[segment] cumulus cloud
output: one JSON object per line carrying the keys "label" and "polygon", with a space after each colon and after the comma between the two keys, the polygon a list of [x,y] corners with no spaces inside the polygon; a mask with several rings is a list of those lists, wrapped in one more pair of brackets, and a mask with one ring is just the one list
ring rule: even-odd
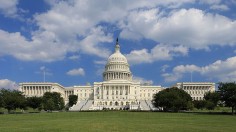
{"label": "cumulus cloud", "polygon": [[175,67],[174,67],[172,71],[172,73],[164,73],[163,72],[162,77],[164,77],[165,81],[168,82],[173,82],[177,81],[183,77],[185,75],[187,74],[185,73],[200,72],[201,70],[202,69],[195,65],[180,65]]}
{"label": "cumulus cloud", "polygon": [[133,79],[134,82],[139,82],[143,85],[152,85],[153,83],[153,81],[151,80],[147,80],[141,77],[134,76]]}
{"label": "cumulus cloud", "polygon": [[66,74],[72,76],[78,76],[76,75],[84,76],[85,74],[85,72],[83,68],[76,68],[78,69],[73,69],[68,71]]}
{"label": "cumulus cloud", "polygon": [[[126,17],[129,11],[133,10],[137,10],[141,8],[154,8],[157,6],[179,6],[185,3],[190,3],[192,0],[179,0],[177,3],[175,0],[161,1],[152,1],[152,2],[140,0],[136,1],[125,1],[127,0],[108,2],[107,0],[94,2],[90,1],[79,1],[75,0],[67,1],[54,0],[46,3],[50,4],[50,9],[42,13],[35,14],[33,20],[34,24],[39,28],[31,32],[32,36],[29,38],[25,38],[22,34],[17,32],[13,33],[1,30],[0,33],[1,38],[0,39],[1,44],[0,47],[0,55],[10,55],[20,60],[29,61],[36,60],[49,62],[64,59],[67,53],[78,51],[81,53],[93,55],[105,58],[109,55],[110,51],[101,44],[105,43],[112,42],[112,33],[103,29],[103,27],[99,26],[101,22],[117,25],[115,24]],[[0,6],[0,10],[4,11],[7,14],[16,14],[17,8],[18,0],[8,0],[6,1],[1,1]]]}
{"label": "cumulus cloud", "polygon": [[175,46],[162,44],[159,44],[157,45],[149,51],[147,50],[149,49],[134,50],[132,51],[128,54],[126,56],[130,64],[150,63],[155,62],[153,61],[168,60],[173,60],[171,59],[175,56],[183,56],[188,54],[188,48],[185,47],[180,45],[179,46]]}
{"label": "cumulus cloud", "polygon": [[19,0],[1,0],[0,3],[0,13],[4,14],[4,16],[11,17],[15,17],[19,16],[17,14],[17,9],[18,11],[17,7]]}
{"label": "cumulus cloud", "polygon": [[[123,33],[127,34],[126,30],[127,31],[131,32],[132,36],[136,33],[144,38],[152,39],[158,42],[172,44],[180,44],[190,48],[199,49],[208,49],[212,45],[236,45],[236,31],[234,30],[236,27],[236,21],[228,18],[219,14],[207,13],[201,10],[192,8],[193,9],[186,9],[174,10],[169,13],[164,13],[157,10],[158,9],[137,10],[130,12],[126,19],[123,23],[121,27],[122,28],[121,37]],[[127,35],[126,39],[130,35]],[[129,39],[133,39],[132,37]]]}
{"label": "cumulus cloud", "polygon": [[210,79],[216,79],[219,81],[235,81],[236,79],[236,66],[235,68],[236,62],[236,55],[235,57],[231,57],[225,60],[218,60],[213,63],[206,66],[201,67],[194,65],[180,65],[173,68],[172,73],[163,73],[162,75],[165,79],[165,81],[170,82],[178,81],[180,79],[187,73],[196,72],[201,74],[201,75],[206,77]]}
{"label": "cumulus cloud", "polygon": [[[28,38],[24,37],[20,32],[13,32],[11,33],[0,29],[0,56],[10,55],[20,60],[29,61],[35,60],[49,62],[64,59],[68,53],[78,52],[82,54],[87,54],[100,57],[105,58],[110,54],[110,50],[104,44],[113,42],[113,31],[109,31],[106,26],[100,23],[105,23],[116,27],[121,31],[120,36],[126,39],[130,39],[139,40],[143,38],[150,39],[160,43],[170,44],[175,46],[177,45],[190,48],[203,49],[215,44],[222,45],[235,45],[236,34],[234,30],[236,26],[235,21],[221,15],[208,13],[198,9],[180,9],[181,5],[197,2],[194,0],[190,0],[146,1],[141,0],[131,1],[124,0],[109,2],[107,0],[94,2],[90,1],[80,1],[76,0],[66,1],[54,0],[49,2],[50,8],[46,12],[35,14],[33,18],[33,23],[39,28],[31,32],[32,36]],[[8,9],[14,13],[16,13],[18,0],[7,0],[7,2],[0,1],[0,10],[4,8],[4,12]],[[146,49],[133,51],[129,54],[144,54],[147,58],[151,57],[151,62],[160,58],[154,57],[151,52]],[[210,0],[206,3],[219,5],[220,1],[218,2]],[[171,59],[172,57],[167,53],[164,59]],[[170,12],[162,9],[161,7],[169,8]]]}
{"label": "cumulus cloud", "polygon": [[17,83],[8,79],[1,79],[0,82],[0,90],[2,88],[6,89],[17,90],[19,87]]}

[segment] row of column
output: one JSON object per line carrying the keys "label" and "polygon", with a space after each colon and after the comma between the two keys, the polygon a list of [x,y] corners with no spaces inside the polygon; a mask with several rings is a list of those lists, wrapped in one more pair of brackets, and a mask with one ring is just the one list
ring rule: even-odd
{"label": "row of column", "polygon": [[73,91],[65,91],[65,95],[66,99],[69,95],[73,95]]}
{"label": "row of column", "polygon": [[50,92],[50,86],[25,86],[23,87],[22,88],[22,93],[23,91],[25,95],[42,95],[46,92]]}
{"label": "row of column", "polygon": [[121,69],[128,70],[128,66],[124,65],[125,64],[119,65],[115,64],[117,65],[108,66],[106,69],[106,70],[110,70]]}
{"label": "row of column", "polygon": [[116,72],[112,73],[106,73],[104,76],[104,80],[110,80],[117,79],[121,79],[130,80],[131,75],[129,74],[131,73],[125,73]]}
{"label": "row of column", "polygon": [[203,95],[210,90],[185,90],[187,93],[192,95],[193,94],[199,95]]}
{"label": "row of column", "polygon": [[209,86],[183,86],[183,89],[186,90],[209,90]]}
{"label": "row of column", "polygon": [[99,94],[101,98],[99,99],[107,99],[108,96],[108,99],[111,99],[112,95],[114,98],[115,96],[117,97],[118,95],[119,99],[122,95],[122,97],[127,96],[130,94],[130,86],[104,86],[101,88],[99,88]]}

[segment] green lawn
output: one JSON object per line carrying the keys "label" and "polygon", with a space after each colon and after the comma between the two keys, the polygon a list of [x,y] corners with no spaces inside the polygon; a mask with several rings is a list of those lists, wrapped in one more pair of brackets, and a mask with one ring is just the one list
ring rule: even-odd
{"label": "green lawn", "polygon": [[228,115],[199,114],[189,113],[174,113],[152,112],[59,112],[57,113],[48,113],[14,114],[4,114],[0,115],[0,131],[3,132],[7,131],[11,132],[16,131],[18,132],[23,131],[30,131],[28,132],[37,131],[47,132],[56,131],[54,132],[62,131],[93,132],[93,131],[98,132],[102,131],[107,132],[119,131],[124,132],[152,132],[181,131],[200,131],[229,132],[236,131],[236,116]]}

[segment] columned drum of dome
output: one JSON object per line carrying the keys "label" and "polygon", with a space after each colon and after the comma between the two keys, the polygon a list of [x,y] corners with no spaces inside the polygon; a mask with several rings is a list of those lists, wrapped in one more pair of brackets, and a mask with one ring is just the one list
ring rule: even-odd
{"label": "columned drum of dome", "polygon": [[105,70],[103,74],[103,80],[106,81],[124,80],[128,81],[132,81],[132,74],[130,70],[128,62],[126,58],[123,54],[121,54],[120,50],[120,46],[117,38],[117,41],[115,47],[115,51],[108,59],[107,63],[105,67]]}

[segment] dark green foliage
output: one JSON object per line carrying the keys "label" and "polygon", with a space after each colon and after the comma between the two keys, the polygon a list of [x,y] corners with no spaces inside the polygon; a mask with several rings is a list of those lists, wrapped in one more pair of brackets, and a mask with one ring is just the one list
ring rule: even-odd
{"label": "dark green foliage", "polygon": [[201,109],[205,108],[206,104],[206,101],[204,100],[194,100],[193,103],[195,108],[200,109]]}
{"label": "dark green foliage", "polygon": [[205,107],[209,110],[213,110],[217,105],[220,99],[220,97],[219,93],[215,92],[208,92],[204,95],[204,99],[206,102],[205,103]]}
{"label": "dark green foliage", "polygon": [[25,100],[27,100],[27,106],[28,106],[34,109],[39,108],[37,109],[41,110],[42,104],[42,97],[29,97]]}
{"label": "dark green foliage", "polygon": [[231,107],[232,109],[232,114],[234,114],[234,108],[236,108],[236,83],[234,82],[230,82],[224,83],[220,82],[218,87],[221,101],[225,104],[225,106]]}
{"label": "dark green foliage", "polygon": [[3,96],[1,90],[0,92],[0,108],[4,107],[3,106]]}
{"label": "dark green foliage", "polygon": [[52,92],[47,92],[45,93],[44,93],[42,101],[43,103],[43,109],[48,111],[49,109],[49,111],[56,110],[62,110],[64,107],[64,101],[60,94],[61,93],[54,92],[50,93]]}
{"label": "dark green foliage", "polygon": [[205,108],[209,110],[215,110],[213,109],[217,106],[211,101],[205,101]]}
{"label": "dark green foliage", "polygon": [[175,88],[166,88],[166,89],[161,91],[154,95],[153,103],[155,107],[163,107],[163,110],[166,111],[176,111],[190,109],[190,108],[192,105],[192,99],[190,95],[188,93],[181,89]]}
{"label": "dark green foliage", "polygon": [[1,93],[2,102],[2,106],[10,112],[11,110],[15,110],[16,108],[25,109],[26,109],[26,100],[23,94],[22,93],[22,92],[15,90],[11,90],[1,89],[0,93]]}
{"label": "dark green foliage", "polygon": [[212,102],[216,107],[220,99],[220,97],[219,93],[215,92],[208,92],[204,95],[204,99],[207,101],[208,101]]}
{"label": "dark green foliage", "polygon": [[77,95],[69,95],[69,107],[71,107],[75,104],[77,103],[78,97]]}

